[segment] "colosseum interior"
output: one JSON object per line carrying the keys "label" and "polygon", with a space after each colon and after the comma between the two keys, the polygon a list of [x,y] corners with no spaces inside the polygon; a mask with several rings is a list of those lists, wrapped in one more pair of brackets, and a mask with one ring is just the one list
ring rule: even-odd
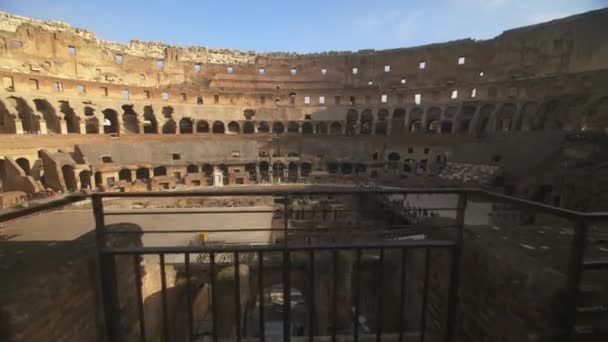
{"label": "colosseum interior", "polygon": [[[567,213],[607,211],[608,207],[608,8],[507,31],[490,40],[465,39],[409,48],[302,54],[290,53],[263,53],[193,46],[185,47],[134,40],[127,44],[103,40],[90,31],[60,22],[35,20],[0,11],[0,216],[71,198],[86,199],[98,193],[132,193],[217,192],[294,189],[322,186],[349,187],[356,189],[478,189],[562,209]],[[43,341],[40,331],[55,333],[53,341],[91,341],[97,330],[79,321],[77,327],[94,335],[69,335],[74,328],[54,317],[51,328],[45,315],[29,307],[3,311],[7,341]],[[465,325],[465,341],[498,341],[492,320],[549,320],[538,305],[522,311],[537,313],[526,317],[514,303],[509,318],[482,312],[483,319]],[[546,332],[560,330],[548,323],[520,329],[504,323],[522,335],[511,334],[504,341],[548,341]],[[11,290],[4,291],[18,307],[35,289],[24,293],[16,279]],[[11,244],[11,233],[3,230],[22,221],[6,221],[0,229],[0,243]],[[22,260],[5,267],[11,271],[0,282],[11,285],[11,279],[21,278],[13,268],[27,262]],[[502,239],[489,237],[475,246],[493,256],[494,242]],[[87,254],[95,248],[83,243],[69,250]],[[162,341],[178,340],[179,333],[162,331]],[[534,285],[551,287],[552,272]],[[526,249],[544,250],[544,236],[537,245],[521,244]],[[59,304],[45,297],[53,306],[52,316],[63,315]],[[606,261],[605,237],[596,249]],[[76,223],[76,216],[55,222],[60,226]],[[462,307],[477,309],[463,293]],[[487,298],[486,306],[496,307],[507,304]],[[22,322],[24,315],[37,316],[36,324]],[[528,262],[522,262],[500,272],[514,272]],[[45,241],[59,240],[49,233],[41,233]],[[37,220],[55,220],[44,211]],[[530,284],[524,291],[541,296]],[[605,301],[601,310],[603,323],[607,318]],[[495,267],[477,263],[480,268],[488,272]],[[141,328],[150,337],[155,327]],[[29,252],[36,261],[46,255]]]}

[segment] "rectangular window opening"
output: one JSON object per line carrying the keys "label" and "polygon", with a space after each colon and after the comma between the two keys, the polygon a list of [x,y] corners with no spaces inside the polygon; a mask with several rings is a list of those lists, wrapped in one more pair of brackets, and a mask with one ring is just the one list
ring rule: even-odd
{"label": "rectangular window opening", "polygon": [[462,56],[458,58],[458,65],[464,65],[466,61],[466,58]]}
{"label": "rectangular window opening", "polygon": [[414,99],[414,103],[418,105],[420,105],[422,101],[422,94],[415,94]]}
{"label": "rectangular window opening", "polygon": [[384,72],[386,73],[390,72],[391,68],[391,66],[389,65],[385,65],[384,68]]}
{"label": "rectangular window opening", "polygon": [[319,104],[325,104],[325,97],[323,96],[319,96]]}
{"label": "rectangular window opening", "polygon": [[157,60],[157,65],[158,69],[164,69],[165,65],[165,64],[164,60]]}
{"label": "rectangular window opening", "polygon": [[426,69],[426,63],[425,61],[421,61],[420,63],[419,61],[419,69],[422,70]]}
{"label": "rectangular window opening", "polygon": [[77,88],[77,93],[81,94],[85,94],[86,93],[86,89],[85,85],[79,84],[78,84],[76,88]]}
{"label": "rectangular window opening", "polygon": [[258,73],[260,73],[258,74],[262,76],[265,75],[265,69],[263,68],[259,68]]}
{"label": "rectangular window opening", "polygon": [[144,90],[144,98],[146,99],[150,99],[150,91],[148,90]]}
{"label": "rectangular window opening", "polygon": [[60,92],[64,91],[63,90],[63,86],[61,82],[54,82],[54,87],[55,91]]}
{"label": "rectangular window opening", "polygon": [[334,99],[335,99],[335,103],[336,105],[340,105],[341,100],[341,96],[335,96]]}
{"label": "rectangular window opening", "polygon": [[68,54],[74,56],[72,55],[76,55],[76,47],[72,46],[68,46]]}
{"label": "rectangular window opening", "polygon": [[33,90],[39,90],[39,84],[37,79],[30,79],[30,88]]}
{"label": "rectangular window opening", "polygon": [[181,154],[179,153],[173,153],[172,155],[172,159],[175,160],[181,160]]}
{"label": "rectangular window opening", "polygon": [[194,63],[194,70],[197,74],[198,73],[201,71],[201,65],[200,63],[196,63],[195,65]]}
{"label": "rectangular window opening", "polygon": [[451,99],[457,99],[458,95],[458,90],[452,90],[451,95]]}
{"label": "rectangular window opening", "polygon": [[186,93],[181,93],[181,101],[183,102],[187,102],[187,97]]}
{"label": "rectangular window opening", "polygon": [[324,77],[327,73],[327,69],[326,68],[322,68],[321,71],[321,73]]}
{"label": "rectangular window opening", "polygon": [[475,98],[476,96],[476,88],[473,88],[471,91],[471,98]]}
{"label": "rectangular window opening", "polygon": [[382,94],[381,97],[381,103],[387,103],[388,101],[388,95],[386,94]]}
{"label": "rectangular window opening", "polygon": [[352,73],[353,75],[357,75],[358,73],[358,69],[357,67],[353,67],[352,69]]}
{"label": "rectangular window opening", "polygon": [[21,41],[15,40],[14,39],[12,43],[13,47],[19,48],[23,46],[23,42]]}
{"label": "rectangular window opening", "polygon": [[290,73],[293,77],[294,76],[297,74],[297,69],[295,68],[291,68]]}
{"label": "rectangular window opening", "polygon": [[169,99],[169,93],[167,92],[162,92],[161,97],[164,101],[168,101]]}
{"label": "rectangular window opening", "polygon": [[217,95],[214,95],[214,103],[217,104],[218,104],[220,100],[219,95],[215,94]]}
{"label": "rectangular window opening", "polygon": [[127,90],[123,90],[122,89],[121,94],[123,100],[128,100],[129,98],[129,91]]}
{"label": "rectangular window opening", "polygon": [[227,73],[232,74],[234,70],[232,66],[228,66],[227,69]]}
{"label": "rectangular window opening", "polygon": [[310,98],[309,96],[305,96],[304,99],[304,103],[306,104],[310,104]]}
{"label": "rectangular window opening", "polygon": [[103,96],[108,96],[108,88],[106,87],[101,87],[102,95]]}
{"label": "rectangular window opening", "polygon": [[124,59],[123,55],[121,54],[117,54],[116,53],[115,58],[116,63],[121,64],[123,63]]}
{"label": "rectangular window opening", "polygon": [[197,96],[197,104],[199,105],[203,105],[204,102],[203,97],[204,96],[199,96],[201,95]]}

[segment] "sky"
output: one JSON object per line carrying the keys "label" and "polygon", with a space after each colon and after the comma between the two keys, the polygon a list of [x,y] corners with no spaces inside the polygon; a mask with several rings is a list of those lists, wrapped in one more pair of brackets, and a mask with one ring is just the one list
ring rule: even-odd
{"label": "sky", "polygon": [[275,51],[310,52],[333,51],[354,51],[362,49],[385,49],[415,46],[466,38],[489,39],[508,29],[542,22],[608,6],[608,0],[229,0],[37,0],[0,0],[0,10],[40,19],[58,20],[95,32],[99,38],[126,43],[132,39],[163,42],[174,45],[197,45],[215,48],[232,48],[264,52]]}

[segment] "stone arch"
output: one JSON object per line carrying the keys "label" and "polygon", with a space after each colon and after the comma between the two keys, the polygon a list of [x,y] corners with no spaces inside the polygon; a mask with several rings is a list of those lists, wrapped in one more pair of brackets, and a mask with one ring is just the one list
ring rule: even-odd
{"label": "stone arch", "polygon": [[151,106],[145,106],[144,109],[143,122],[143,126],[144,134],[157,134],[158,132],[158,123]]}
{"label": "stone arch", "polygon": [[103,120],[104,134],[114,134],[119,133],[118,114],[115,110],[109,108],[102,111],[103,115]]}
{"label": "stone arch", "polygon": [[33,101],[37,111],[41,113],[44,120],[46,122],[47,130],[51,132],[61,134],[61,123],[60,125],[61,120],[54,107],[45,99],[34,99]]}
{"label": "stone arch", "polygon": [[427,110],[426,117],[426,124],[425,131],[431,133],[436,134],[440,134],[441,132],[440,118],[441,116],[441,109],[437,107],[432,107]]}
{"label": "stone arch", "polygon": [[360,134],[370,134],[372,133],[374,120],[373,115],[371,109],[366,109],[361,113],[360,124]]}
{"label": "stone arch", "polygon": [[507,132],[513,130],[514,118],[517,108],[515,104],[511,103],[506,103],[501,106],[496,117],[494,130],[497,132]]}
{"label": "stone arch", "polygon": [[275,162],[272,166],[272,173],[275,180],[283,179],[285,165],[283,163],[279,162]]}
{"label": "stone arch", "polygon": [[341,135],[342,133],[342,128],[340,122],[335,121],[331,123],[330,128],[330,134],[335,135]]}
{"label": "stone arch", "polygon": [[129,133],[133,133],[135,134],[139,133],[139,123],[137,115],[133,109],[133,105],[122,105],[123,112],[122,119],[124,130]]}
{"label": "stone arch", "polygon": [[312,164],[307,162],[304,162],[300,164],[300,175],[303,177],[307,177],[309,176],[312,169]]}
{"label": "stone arch", "polygon": [[327,134],[328,132],[327,128],[327,124],[324,122],[319,122],[317,125],[317,134]]}
{"label": "stone arch", "polygon": [[213,124],[212,128],[212,132],[215,134],[224,134],[225,132],[225,130],[224,123],[220,121],[215,121]]}
{"label": "stone arch", "polygon": [[19,165],[26,175],[30,175],[31,168],[30,161],[27,159],[22,157],[16,159],[15,162]]}
{"label": "stone arch", "polygon": [[490,122],[491,116],[495,109],[495,104],[487,104],[482,106],[479,112],[477,123],[475,128],[476,136],[479,137],[484,137],[488,134],[488,129],[490,126]]}
{"label": "stone arch", "polygon": [[254,123],[250,121],[245,121],[243,124],[243,133],[246,134],[253,134],[255,131]]}
{"label": "stone arch", "polygon": [[327,164],[327,170],[330,174],[334,174],[338,172],[339,166],[337,162],[333,161],[329,161]]}
{"label": "stone arch", "polygon": [[17,97],[12,96],[8,98],[12,103],[13,107],[18,111],[18,115],[22,122],[23,132],[35,133],[40,131],[40,116],[36,114],[32,108],[28,104],[24,99]]}
{"label": "stone arch", "polygon": [[453,125],[452,121],[443,119],[445,120],[443,120],[440,121],[440,133],[443,134],[451,134],[453,129]]}
{"label": "stone arch", "polygon": [[85,119],[85,128],[86,134],[98,134],[100,133],[99,128],[99,120],[95,117],[91,117],[93,118],[89,118]]}
{"label": "stone arch", "polygon": [[130,182],[132,181],[132,174],[131,170],[124,168],[119,171],[119,180],[122,180]]}
{"label": "stone arch", "polygon": [[199,168],[198,165],[193,164],[189,164],[186,169],[186,172],[189,174],[194,174],[199,172]]}
{"label": "stone arch", "polygon": [[396,152],[390,152],[387,157],[388,161],[393,161],[393,162],[401,160],[400,159],[400,155]]}
{"label": "stone arch", "polygon": [[287,132],[290,133],[299,133],[300,127],[299,123],[293,121],[289,121],[287,127]]}
{"label": "stone arch", "polygon": [[280,134],[284,132],[285,129],[283,123],[281,122],[275,122],[273,123],[272,132],[275,133]]}
{"label": "stone arch", "polygon": [[307,121],[307,122],[302,123],[302,134],[313,134],[314,132],[313,128],[313,124],[311,122]]}
{"label": "stone arch", "polygon": [[393,111],[393,114],[391,126],[392,135],[393,134],[399,134],[403,133],[403,129],[405,124],[406,115],[406,111],[402,108],[398,108]]}
{"label": "stone arch", "polygon": [[378,135],[386,135],[388,127],[387,126],[387,122],[389,114],[389,111],[386,109],[379,109],[377,117],[377,121],[375,125],[375,133]]}
{"label": "stone arch", "polygon": [[229,133],[234,134],[239,134],[240,132],[240,126],[236,121],[232,121],[228,123],[227,128]]}
{"label": "stone arch", "polygon": [[472,126],[472,124],[477,108],[476,106],[467,104],[462,107],[457,119],[457,133],[460,134],[464,134],[464,135],[468,134]]}
{"label": "stone arch", "polygon": [[350,163],[344,162],[346,163],[342,163],[340,169],[342,173],[342,174],[349,175],[347,174],[352,174],[353,170],[353,167],[351,163]]}
{"label": "stone arch", "polygon": [[423,111],[421,108],[418,107],[414,108],[410,111],[409,124],[409,131],[412,133],[418,133],[422,132],[422,125]]}
{"label": "stone arch", "polygon": [[349,109],[346,116],[346,135],[347,135],[351,136],[356,134],[359,117],[359,116],[358,112],[354,109]]}
{"label": "stone arch", "polygon": [[263,181],[269,182],[269,168],[270,166],[268,162],[266,161],[261,161],[259,164],[259,170],[262,182]]}
{"label": "stone arch", "polygon": [[194,132],[194,124],[193,119],[185,117],[181,119],[180,118],[179,124],[180,130],[180,134],[193,134]]}
{"label": "stone arch", "polygon": [[170,119],[166,121],[162,128],[162,133],[165,134],[176,134],[177,129],[175,120],[171,119]]}
{"label": "stone arch", "polygon": [[64,179],[66,191],[73,192],[78,190],[77,182],[75,174],[74,167],[66,164],[61,167],[63,179]]}
{"label": "stone arch", "polygon": [[209,133],[210,131],[209,125],[207,121],[205,120],[199,120],[196,125],[197,134],[198,133]]}
{"label": "stone arch", "polygon": [[270,131],[270,127],[268,123],[264,121],[261,121],[258,125],[258,133],[269,133]]}
{"label": "stone arch", "polygon": [[167,170],[165,166],[158,166],[153,169],[153,175],[154,177],[159,176],[166,176],[167,174]]}
{"label": "stone arch", "polygon": [[94,173],[94,177],[95,185],[96,187],[100,187],[102,184],[102,173],[98,171]]}
{"label": "stone arch", "polygon": [[537,120],[537,116],[536,115],[539,107],[537,102],[532,101],[525,103],[522,107],[520,111],[520,116],[516,126],[516,130],[526,131],[530,131],[535,128],[535,124]]}
{"label": "stone arch", "polygon": [[288,181],[291,182],[297,182],[298,180],[298,165],[294,162],[293,161],[288,164]]}
{"label": "stone arch", "polygon": [[136,179],[144,181],[146,181],[150,179],[150,171],[149,169],[144,167],[141,167],[136,170]]}
{"label": "stone arch", "polygon": [[81,189],[90,189],[92,188],[91,179],[91,175],[92,177],[91,171],[87,170],[82,170],[79,174],[80,185]]}

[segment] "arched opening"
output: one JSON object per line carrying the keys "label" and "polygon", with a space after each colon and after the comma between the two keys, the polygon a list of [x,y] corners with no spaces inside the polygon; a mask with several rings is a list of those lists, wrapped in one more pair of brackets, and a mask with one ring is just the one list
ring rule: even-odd
{"label": "arched opening", "polygon": [[229,185],[230,181],[229,176],[229,171],[227,165],[223,164],[218,165],[218,169],[222,172],[223,176],[223,184],[225,185]]}
{"label": "arched opening", "polygon": [[61,169],[62,171],[63,178],[65,182],[66,190],[70,192],[78,191],[76,176],[75,177],[74,167],[70,165],[63,165]]}
{"label": "arched opening", "polygon": [[25,158],[19,158],[14,161],[19,165],[26,175],[30,175],[31,168],[29,160]]}
{"label": "arched opening", "polygon": [[330,134],[335,135],[341,135],[342,133],[342,128],[340,123],[335,121],[330,124]]}
{"label": "arched opening", "polygon": [[261,161],[259,164],[259,170],[262,181],[268,182],[269,180],[269,163],[265,161]]}
{"label": "arched opening", "polygon": [[427,110],[426,121],[426,132],[434,134],[440,134],[440,128],[441,128],[440,124],[441,110],[437,107],[432,107]]}
{"label": "arched opening", "polygon": [[269,133],[270,130],[269,125],[267,122],[263,121],[259,123],[258,128],[258,133]]}
{"label": "arched opening", "polygon": [[457,133],[464,135],[468,135],[471,128],[471,123],[474,117],[477,107],[472,105],[464,105],[461,110],[458,116],[457,123]]}
{"label": "arched opening", "polygon": [[392,126],[391,128],[392,134],[400,134],[404,132],[405,118],[406,113],[404,109],[400,108],[398,108],[394,110],[392,120]]}
{"label": "arched opening", "polygon": [[300,127],[298,123],[296,122],[291,122],[293,121],[289,122],[288,121],[287,132],[290,133],[299,133],[299,129]]}
{"label": "arched opening", "polygon": [[408,130],[412,133],[421,133],[423,128],[422,125],[423,110],[419,107],[415,108],[410,111],[409,126]]}
{"label": "arched opening", "polygon": [[236,134],[240,133],[240,127],[238,123],[234,121],[232,121],[228,124],[227,128],[229,133]]}
{"label": "arched opening", "polygon": [[176,134],[176,122],[172,119],[170,119],[166,121],[162,128],[162,133],[165,134]]}
{"label": "arched opening", "polygon": [[225,130],[224,123],[220,121],[215,121],[213,124],[212,128],[212,132],[215,134],[224,134],[225,132]]}
{"label": "arched opening", "polygon": [[403,170],[404,172],[408,173],[412,172],[415,167],[415,160],[411,159],[406,159],[405,161],[404,159]]}
{"label": "arched opening", "polygon": [[387,121],[389,113],[388,110],[384,109],[380,109],[378,112],[378,119],[375,126],[375,131],[377,135],[386,135],[387,133]]}
{"label": "arched opening", "polygon": [[355,171],[355,174],[362,174],[366,173],[367,168],[365,164],[356,164],[354,171]]}
{"label": "arched opening", "polygon": [[102,184],[102,173],[98,171],[99,172],[95,172],[94,177],[96,187],[100,187]]}
{"label": "arched opening", "polygon": [[22,124],[24,132],[33,133],[38,133],[40,130],[40,117],[34,113],[33,109],[29,106],[27,102],[21,98],[10,96],[12,97],[7,98],[12,102],[13,106],[18,112],[18,117],[22,120]]}
{"label": "arched opening", "polygon": [[150,179],[150,172],[148,168],[145,168],[141,167],[136,170],[136,179],[144,181],[146,181]]}
{"label": "arched opening", "polygon": [[516,110],[516,106],[512,103],[508,103],[501,106],[497,116],[496,121],[495,132],[508,132],[512,130],[512,127]]}
{"label": "arched opening", "polygon": [[81,189],[90,189],[92,188],[91,181],[91,172],[88,170],[84,170],[79,173],[79,175],[80,185]]}
{"label": "arched opening", "polygon": [[212,165],[210,164],[203,164],[202,168],[202,172],[204,176],[206,179],[207,185],[213,185],[213,172],[214,170]]}
{"label": "arched opening", "polygon": [[313,126],[311,122],[304,122],[302,125],[302,133],[305,134],[313,134]]}
{"label": "arched opening", "polygon": [[347,112],[346,119],[346,135],[351,136],[356,134],[359,117],[359,115],[357,111],[353,109],[351,109]]}
{"label": "arched opening", "polygon": [[194,124],[192,119],[190,118],[183,118],[179,121],[180,133],[181,134],[193,134],[194,128]]}
{"label": "arched opening", "polygon": [[193,164],[189,164],[187,167],[187,170],[186,170],[188,174],[194,174],[199,172],[199,168],[198,166]]}
{"label": "arched opening", "polygon": [[133,133],[135,134],[139,133],[139,125],[137,115],[133,109],[133,105],[122,105],[123,112],[122,119],[124,130],[129,133]]}
{"label": "arched opening", "polygon": [[536,115],[539,105],[535,102],[527,102],[522,108],[520,118],[518,123],[516,129],[523,131],[532,131],[535,127]]}
{"label": "arched opening", "polygon": [[56,112],[54,108],[47,100],[43,99],[35,99],[33,100],[35,108],[38,112],[42,113],[43,118],[46,124],[48,132],[61,133],[61,128],[60,119]]}
{"label": "arched opening", "polygon": [[279,134],[283,133],[285,128],[284,127],[283,123],[279,122],[275,122],[272,129],[273,133],[275,133]]}
{"label": "arched opening", "polygon": [[494,111],[495,107],[493,104],[486,104],[480,109],[479,113],[478,122],[476,128],[476,133],[477,137],[485,137],[488,132],[489,122],[491,115]]}
{"label": "arched opening", "polygon": [[257,182],[257,175],[256,164],[254,163],[249,163],[245,165],[245,171],[247,174],[250,182]]}
{"label": "arched opening", "polygon": [[143,126],[144,134],[157,134],[158,132],[158,124],[156,118],[154,114],[151,106],[145,106],[144,109],[144,114],[143,119],[144,117]]}
{"label": "arched opening", "polygon": [[347,175],[352,173],[353,169],[352,164],[348,163],[343,163],[341,166],[341,171],[342,173]]}
{"label": "arched opening", "polygon": [[327,165],[327,171],[331,174],[335,174],[338,172],[338,168],[339,166],[336,162],[330,161]]}
{"label": "arched opening", "polygon": [[291,182],[297,182],[298,180],[298,165],[294,162],[290,162],[288,166],[288,181]]}
{"label": "arched opening", "polygon": [[317,124],[317,134],[327,134],[327,126],[325,122],[321,122]]}
{"label": "arched opening", "polygon": [[443,134],[450,134],[452,133],[453,125],[451,121],[447,120],[444,120],[440,122],[440,133]]}
{"label": "arched opening", "polygon": [[132,181],[132,175],[131,170],[127,169],[121,169],[119,172],[119,180],[130,182]]}
{"label": "arched opening", "polygon": [[162,166],[158,166],[153,169],[153,176],[165,176],[167,175],[167,171],[166,167]]}
{"label": "arched opening", "polygon": [[395,152],[391,152],[388,156],[388,160],[391,161],[398,161],[400,160],[400,156],[399,154]]}
{"label": "arched opening", "polygon": [[203,120],[199,120],[197,123],[197,133],[209,133],[209,125],[207,121]]}
{"label": "arched opening", "polygon": [[284,164],[279,162],[274,162],[273,165],[272,169],[273,175],[274,180],[277,181],[284,180]]}
{"label": "arched opening", "polygon": [[370,109],[366,109],[362,112],[361,116],[360,125],[360,134],[370,134],[372,133],[373,125],[374,118],[373,117],[372,111]]}
{"label": "arched opening", "polygon": [[310,163],[304,162],[300,164],[300,175],[303,177],[307,177],[309,176],[312,169],[312,165]]}
{"label": "arched opening", "polygon": [[117,112],[111,109],[106,109],[101,113],[103,113],[104,119],[103,126],[104,124],[104,134],[113,134],[118,133],[118,116]]}
{"label": "arched opening", "polygon": [[243,133],[246,134],[253,134],[255,130],[253,122],[249,121],[245,121],[243,125]]}
{"label": "arched opening", "polygon": [[99,121],[96,117],[93,117],[85,119],[85,128],[86,134],[98,134],[100,133],[99,128]]}

